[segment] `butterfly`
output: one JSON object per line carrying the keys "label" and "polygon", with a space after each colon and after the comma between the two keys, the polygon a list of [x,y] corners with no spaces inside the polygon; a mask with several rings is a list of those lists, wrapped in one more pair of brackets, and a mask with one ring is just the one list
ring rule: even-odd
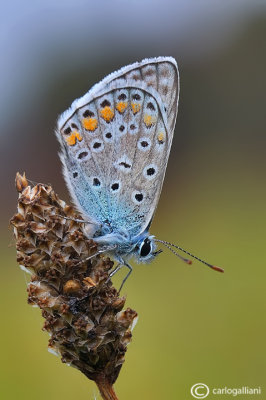
{"label": "butterfly", "polygon": [[180,247],[157,239],[148,232],[159,200],[171,147],[178,108],[179,88],[179,75],[176,60],[171,57],[158,57],[143,60],[124,67],[112,73],[96,84],[82,97],[74,101],[69,109],[60,116],[56,133],[61,147],[60,157],[63,165],[63,174],[73,201],[87,222],[86,234],[98,244],[99,252],[107,252],[117,260],[118,264],[112,274],[124,265],[130,269],[121,286],[132,271],[129,261],[132,256],[139,262],[146,263],[154,259],[161,251],[156,249],[156,242],[161,242],[182,258],[169,246],[174,246],[183,251]]}

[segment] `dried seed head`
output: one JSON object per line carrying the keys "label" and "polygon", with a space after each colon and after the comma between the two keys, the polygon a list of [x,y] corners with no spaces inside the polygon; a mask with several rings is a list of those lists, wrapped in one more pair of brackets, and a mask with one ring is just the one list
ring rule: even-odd
{"label": "dried seed head", "polygon": [[18,192],[22,192],[24,188],[26,188],[28,185],[27,178],[26,180],[25,171],[22,176],[18,173],[16,174],[16,178],[15,182],[16,186]]}
{"label": "dried seed head", "polygon": [[29,186],[24,173],[23,177],[18,173],[16,177],[16,187],[19,192],[18,213],[11,219],[17,244],[17,260],[21,266],[31,272],[31,280],[28,286],[28,303],[34,305],[38,305],[42,311],[45,321],[43,329],[49,332],[51,336],[49,343],[49,350],[61,356],[62,361],[77,368],[96,383],[103,381],[113,384],[118,376],[128,344],[131,340],[133,326],[136,321],[137,313],[129,308],[121,312],[125,302],[125,298],[119,298],[116,290],[109,279],[109,272],[113,266],[113,262],[108,258],[104,258],[98,255],[85,262],[81,262],[97,252],[97,244],[86,237],[83,232],[84,223],[73,221],[83,219],[70,206],[58,198],[51,186],[39,184],[33,187]]}
{"label": "dried seed head", "polygon": [[74,280],[69,279],[64,285],[63,289],[64,293],[69,294],[77,293],[81,288],[81,286],[79,282]]}

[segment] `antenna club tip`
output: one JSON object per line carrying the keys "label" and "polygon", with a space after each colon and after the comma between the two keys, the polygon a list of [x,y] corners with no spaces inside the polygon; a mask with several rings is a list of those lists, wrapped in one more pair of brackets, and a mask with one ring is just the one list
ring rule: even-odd
{"label": "antenna club tip", "polygon": [[223,273],[224,273],[224,269],[217,266],[214,266],[213,264],[212,269],[214,269],[216,271]]}
{"label": "antenna club tip", "polygon": [[188,259],[186,259],[186,263],[189,265],[193,264],[192,263],[192,261]]}

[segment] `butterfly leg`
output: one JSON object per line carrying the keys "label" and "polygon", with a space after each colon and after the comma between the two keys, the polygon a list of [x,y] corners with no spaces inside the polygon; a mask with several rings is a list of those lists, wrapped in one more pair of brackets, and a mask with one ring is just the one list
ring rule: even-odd
{"label": "butterfly leg", "polygon": [[115,275],[115,273],[119,271],[123,266],[123,264],[118,264],[113,271],[109,274],[109,278],[110,278]]}
{"label": "butterfly leg", "polygon": [[80,223],[95,225],[95,223],[87,221],[80,219],[76,219],[68,217],[62,215],[58,215],[58,216],[67,220],[68,220]]}
{"label": "butterfly leg", "polygon": [[121,291],[126,281],[129,277],[133,269],[129,264],[125,263],[124,264],[129,270],[127,274],[123,280],[119,289],[118,293],[120,294]]}
{"label": "butterfly leg", "polygon": [[80,265],[89,260],[103,253],[107,253],[106,252],[114,250],[117,247],[108,247],[110,248],[105,248],[101,250],[100,250],[94,254],[84,259],[77,264],[76,265],[76,266]]}
{"label": "butterfly leg", "polygon": [[120,294],[121,291],[126,281],[130,275],[132,271],[132,267],[128,264],[125,262],[122,263],[117,265],[113,271],[111,272],[109,276],[110,278],[116,273],[124,266],[126,266],[129,270],[127,274],[123,280],[120,286],[118,293]]}

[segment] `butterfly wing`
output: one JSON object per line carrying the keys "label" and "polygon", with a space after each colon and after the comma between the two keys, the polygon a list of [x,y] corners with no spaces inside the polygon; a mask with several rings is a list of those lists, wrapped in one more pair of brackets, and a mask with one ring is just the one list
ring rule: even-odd
{"label": "butterfly wing", "polygon": [[179,87],[177,66],[175,60],[168,56],[146,60],[123,68],[119,71],[112,74],[96,85],[84,96],[73,103],[71,107],[59,118],[57,135],[61,145],[61,158],[64,168],[64,175],[73,199],[85,216],[93,222],[98,223],[108,222],[114,231],[127,231],[135,237],[147,228],[157,205],[164,177],[171,146],[177,110]]}

